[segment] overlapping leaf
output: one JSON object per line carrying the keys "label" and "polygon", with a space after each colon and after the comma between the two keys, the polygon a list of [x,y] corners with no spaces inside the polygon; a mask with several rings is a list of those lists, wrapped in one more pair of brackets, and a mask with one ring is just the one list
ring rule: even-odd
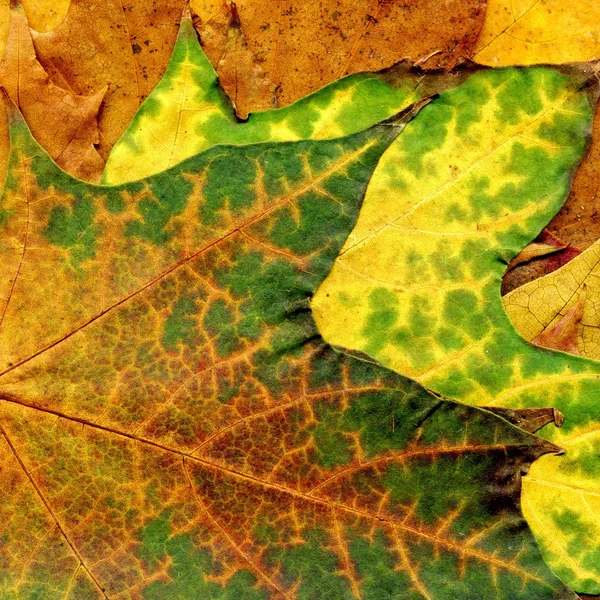
{"label": "overlapping leaf", "polygon": [[401,3],[366,0],[358,4],[352,0],[336,0],[326,3],[310,0],[300,3],[284,0],[278,3],[249,0],[227,3],[216,0],[193,0],[190,4],[203,45],[228,95],[235,102],[238,115],[243,118],[252,112],[289,104],[321,87],[346,75],[364,71],[378,71],[406,58],[430,68],[450,68],[470,56],[483,22],[486,0],[447,0],[443,4],[433,0]]}
{"label": "overlapping leaf", "polygon": [[99,122],[101,137],[98,150],[104,159],[130,122],[142,102],[148,95],[162,76],[171,54],[185,0],[105,0],[101,2],[89,2],[85,0],[72,0],[65,18],[51,31],[33,32],[36,53],[39,61],[56,84],[80,94],[92,95],[107,87]]}
{"label": "overlapping leaf", "polygon": [[220,143],[245,144],[266,141],[289,141],[301,139],[328,139],[355,133],[399,112],[416,101],[464,78],[461,74],[446,77],[426,76],[402,66],[378,74],[359,74],[337,81],[288,107],[252,114],[246,122],[239,122],[235,116],[233,106],[222,92],[214,70],[201,48],[190,19],[184,17],[171,61],[163,78],[146,101],[111,153],[103,177],[104,184],[118,184],[148,176],[161,171],[201,151]]}
{"label": "overlapping leaf", "polygon": [[574,313],[577,319],[572,335],[575,346],[581,355],[596,359],[600,358],[600,343],[598,311],[599,283],[600,244],[598,242],[555,272],[518,288],[503,298],[506,311],[518,332],[527,340],[534,340],[563,321]]}
{"label": "overlapping leaf", "polygon": [[475,74],[465,85],[446,93],[421,111],[384,155],[369,186],[363,211],[333,270],[312,303],[325,340],[347,347],[364,350],[395,370],[416,379],[432,389],[469,403],[513,408],[553,406],[566,415],[562,429],[547,429],[544,434],[566,448],[569,458],[545,457],[535,464],[524,488],[524,511],[555,571],[578,590],[592,592],[600,590],[599,527],[596,489],[600,443],[600,364],[531,346],[517,334],[504,311],[499,291],[502,274],[510,260],[538,234],[565,201],[573,171],[584,152],[593,109],[576,78],[543,67],[526,70],[507,69]]}
{"label": "overlapping leaf", "polygon": [[214,148],[152,178],[118,187],[97,187],[77,181],[58,169],[33,141],[23,123],[15,123],[9,177],[3,194],[0,257],[4,266],[0,336],[0,430],[3,448],[0,492],[1,592],[2,598],[146,598],[373,598],[575,598],[547,569],[516,505],[521,473],[532,459],[556,448],[486,411],[450,402],[368,360],[332,349],[319,337],[308,303],[355,223],[366,185],[379,157],[401,128],[388,123],[338,140]]}
{"label": "overlapping leaf", "polygon": [[[105,163],[98,153],[95,146],[100,140],[97,116],[106,89],[99,89],[93,96],[78,95],[67,89],[61,88],[52,81],[37,60],[27,22],[21,11],[13,10],[9,18],[10,28],[4,55],[0,64],[0,84],[19,107],[28,123],[34,136],[56,161],[63,168],[81,179],[99,181]],[[5,151],[3,157],[8,156],[8,136],[6,136]]]}

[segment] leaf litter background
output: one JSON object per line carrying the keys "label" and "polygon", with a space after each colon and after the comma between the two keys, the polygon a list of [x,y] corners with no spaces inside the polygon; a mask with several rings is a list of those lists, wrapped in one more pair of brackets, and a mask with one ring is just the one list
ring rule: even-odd
{"label": "leaf litter background", "polygon": [[[597,143],[585,141],[592,127],[599,16],[592,5],[539,1],[526,6],[457,2],[440,17],[438,3],[379,3],[359,11],[345,4],[272,7],[191,3],[191,14],[207,55],[201,51],[190,21],[184,19],[170,64],[184,3],[72,3],[2,5],[5,49],[0,71],[13,119],[1,153],[8,173],[2,203],[2,434],[2,595],[8,598],[132,598],[249,597],[574,598],[599,592],[598,517],[597,362],[532,347],[519,338],[502,307],[499,281],[508,264],[503,304],[520,334],[537,344],[595,359]],[[560,68],[483,70],[465,61],[468,56],[487,66],[565,64]],[[370,355],[430,389],[376,365]],[[110,183],[117,187],[94,187],[82,181]],[[458,404],[436,393],[486,409]],[[341,76],[385,68],[376,74]]]}

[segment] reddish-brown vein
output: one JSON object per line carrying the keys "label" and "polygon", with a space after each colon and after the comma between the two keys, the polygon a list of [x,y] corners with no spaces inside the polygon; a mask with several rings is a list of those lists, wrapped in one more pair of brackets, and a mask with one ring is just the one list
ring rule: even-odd
{"label": "reddish-brown vein", "polygon": [[0,377],[16,369],[40,355],[60,344],[107,314],[158,283],[172,273],[207,251],[214,246],[229,238],[242,229],[251,225],[293,200],[311,188],[348,163],[367,151],[375,142],[371,141],[359,149],[345,156],[318,176],[292,192],[284,196],[269,208],[262,210],[259,215],[255,214],[233,227],[217,239],[209,242],[192,254],[182,259],[142,286],[114,303],[71,331],[32,354],[0,372]]}
{"label": "reddish-brown vein", "polygon": [[[395,527],[406,533],[426,540],[435,547],[440,545],[464,558],[469,557],[512,572],[524,578],[533,580],[544,585],[548,585],[544,580],[524,570],[512,562],[503,560],[476,550],[463,548],[456,542],[450,539],[437,537],[435,533],[431,533],[408,525],[404,522],[390,518],[372,514],[366,511],[332,501],[328,498],[315,496],[314,491],[307,493],[239,471],[226,465],[203,458],[197,457],[185,452],[170,447],[155,441],[109,427],[96,424],[79,417],[72,416],[51,409],[24,403],[13,397],[3,396],[0,400],[15,404],[59,417],[160,449],[166,452],[174,454],[197,462],[205,467],[228,475],[284,494],[312,504],[317,503],[334,510],[338,510],[391,527]],[[440,450],[432,448],[428,450],[430,455],[440,454]],[[474,446],[473,448],[487,449],[489,446]],[[44,502],[49,511],[53,515],[50,506]],[[394,457],[386,457],[389,461]],[[4,433],[1,427],[0,433]]]}
{"label": "reddish-brown vein", "polygon": [[285,598],[290,598],[243,550],[235,541],[232,537],[221,525],[210,512],[201,498],[198,494],[185,462],[186,457],[182,457],[182,462],[184,473],[196,500],[203,511],[216,528],[221,532],[233,548],[254,571],[258,574],[268,583],[271,588],[275,590]]}
{"label": "reddish-brown vein", "polygon": [[[362,462],[356,465],[352,465],[332,475],[308,492],[310,496],[333,481],[352,473],[365,469],[382,465],[391,462],[419,457],[429,457],[434,458],[440,455],[454,454],[458,455],[470,452],[477,452],[502,450],[506,451],[509,446],[505,444],[483,445],[478,444],[470,445],[465,444],[458,446],[452,446],[436,448],[416,448],[412,450],[397,453]],[[559,448],[555,447],[557,452]]]}
{"label": "reddish-brown vein", "polygon": [[103,588],[92,572],[87,566],[78,550],[67,534],[57,516],[52,509],[49,503],[21,458],[16,449],[2,425],[0,425],[0,434],[4,437],[20,467],[30,482],[36,493],[54,522],[56,526],[76,557],[79,562],[79,566],[83,567],[105,599],[109,599]]}

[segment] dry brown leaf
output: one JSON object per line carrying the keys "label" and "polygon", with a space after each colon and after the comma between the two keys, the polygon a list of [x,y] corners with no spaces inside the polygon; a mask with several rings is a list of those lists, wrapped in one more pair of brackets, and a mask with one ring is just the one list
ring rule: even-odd
{"label": "dry brown leaf", "polygon": [[556,245],[548,244],[547,243],[534,241],[523,249],[509,264],[508,270],[511,270],[517,266],[528,262],[536,258],[538,258],[553,254],[567,247],[565,244]]}
{"label": "dry brown leaf", "polygon": [[[0,65],[0,82],[11,98],[19,107],[36,139],[62,168],[79,178],[90,181],[99,181],[105,163],[94,146],[101,139],[96,118],[105,89],[92,96],[82,96],[61,88],[54,84],[37,60],[27,22],[21,11],[14,10],[12,14],[11,24],[3,59]],[[8,142],[5,123],[0,128],[0,152],[4,161],[8,155]],[[1,164],[2,173],[6,173],[6,166]]]}
{"label": "dry brown leaf", "polygon": [[270,109],[272,96],[270,92],[271,87],[264,71],[249,48],[242,30],[238,12],[235,3],[232,3],[230,19],[226,33],[227,37],[225,48],[216,68],[221,86],[229,92],[230,99],[235,107],[237,115],[244,120],[248,117],[248,107],[252,106],[254,110],[261,108]]}
{"label": "dry brown leaf", "polygon": [[580,254],[581,250],[567,244],[545,228],[537,238],[520,253],[508,266],[502,281],[501,294],[505,295],[517,288],[538,278],[555,271]]}
{"label": "dry brown leaf", "polygon": [[9,0],[0,0],[0,58],[3,56],[6,42],[8,35],[10,24],[10,4]]}
{"label": "dry brown leaf", "polygon": [[[366,0],[358,4],[353,0],[336,0],[326,3],[311,0],[301,3],[284,0],[278,3],[255,0],[242,0],[236,4],[220,0],[191,0],[191,8],[204,50],[217,70],[227,94],[237,100],[238,116],[269,107],[286,105],[328,83],[350,73],[379,70],[403,59],[410,59],[426,68],[450,68],[471,54],[484,18],[486,0],[449,0],[443,3],[431,0],[392,2],[385,0]],[[270,88],[258,98],[245,94],[244,89],[251,89],[256,81],[251,73],[243,84],[239,77],[235,83],[224,80],[219,66],[234,49],[228,41],[238,13],[240,27],[254,60],[262,66]],[[248,58],[235,56],[227,58],[227,63]]]}
{"label": "dry brown leaf", "polygon": [[100,3],[87,0],[73,0],[66,17],[55,30],[45,33],[34,33],[34,43],[40,62],[56,82],[69,87],[78,94],[93,94],[108,86],[99,120],[101,136],[99,151],[104,158],[130,122],[141,103],[160,79],[170,58],[185,0],[106,0]]}
{"label": "dry brown leaf", "polygon": [[548,229],[566,242],[574,244],[583,250],[600,238],[600,104],[598,104],[595,111],[592,139],[592,143],[574,178],[569,197],[563,208],[549,224]]}
{"label": "dry brown leaf", "polygon": [[559,428],[564,422],[564,415],[556,409],[551,407],[545,408],[534,408],[514,409],[491,406],[493,407],[482,407],[505,419],[511,423],[530,433],[534,433],[549,423],[552,423]]}

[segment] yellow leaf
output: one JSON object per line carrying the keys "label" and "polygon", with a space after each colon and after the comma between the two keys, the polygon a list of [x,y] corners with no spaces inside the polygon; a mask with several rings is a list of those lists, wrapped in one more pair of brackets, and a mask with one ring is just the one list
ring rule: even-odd
{"label": "yellow leaf", "polygon": [[600,3],[593,0],[525,0],[518,2],[511,0],[489,0],[484,25],[475,48],[474,61],[491,66],[526,65],[550,63],[559,64],[588,61],[600,58]]}

